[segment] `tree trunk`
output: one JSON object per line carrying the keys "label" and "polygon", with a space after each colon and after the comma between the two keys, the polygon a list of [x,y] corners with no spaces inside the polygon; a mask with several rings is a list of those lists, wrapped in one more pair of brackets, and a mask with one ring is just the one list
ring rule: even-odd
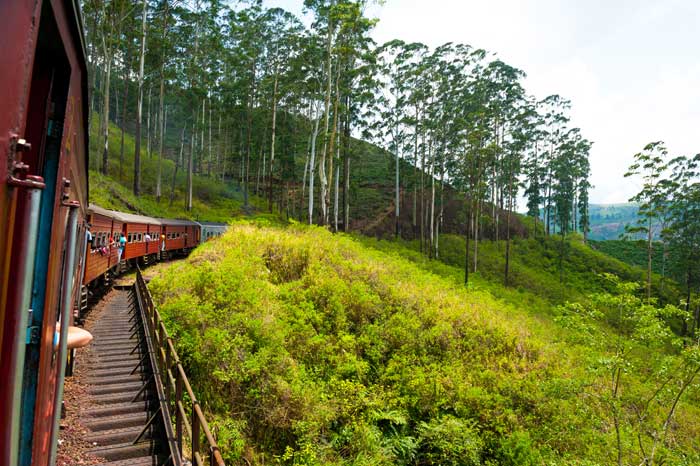
{"label": "tree trunk", "polygon": [[144,72],[145,51],[146,46],[147,0],[143,0],[141,35],[141,46],[139,70],[138,81],[138,93],[137,116],[135,140],[134,178],[133,187],[134,196],[140,196],[141,166],[141,136],[142,118],[143,96]]}
{"label": "tree trunk", "polygon": [[128,55],[125,63],[124,80],[124,90],[122,112],[122,118],[120,123],[121,135],[120,150],[119,173],[119,180],[123,182],[123,173],[124,151],[125,128],[127,116],[128,100],[129,86],[128,71],[130,67],[130,59]]}
{"label": "tree trunk", "polygon": [[340,145],[337,146],[336,153],[336,162],[334,184],[334,232],[338,232],[339,194],[339,189],[340,151]]}
{"label": "tree trunk", "polygon": [[[304,171],[303,173],[300,199],[298,220],[301,222],[303,221],[303,209],[305,202],[305,190],[306,186],[307,172],[309,168],[309,162],[310,154],[307,152],[305,159]],[[310,145],[310,138],[309,140],[309,147]]]}
{"label": "tree trunk", "polygon": [[[473,234],[474,218],[473,207],[470,207],[467,216],[468,221],[465,230],[465,257],[464,278],[464,282],[467,286],[469,282],[469,267],[470,263],[469,259],[470,241],[470,234]],[[469,203],[474,203],[470,198]],[[465,206],[469,205],[466,201]]]}
{"label": "tree trunk", "polygon": [[157,171],[156,178],[156,187],[155,194],[157,202],[160,202],[161,197],[162,171],[162,162],[164,146],[165,130],[164,101],[164,92],[165,81],[161,67],[160,97],[159,100],[159,113],[160,117],[159,122],[160,129],[159,131]]}
{"label": "tree trunk", "polygon": [[650,303],[651,301],[651,286],[652,264],[653,238],[652,220],[649,216],[648,223],[648,234],[647,257],[647,288],[646,292],[647,296],[647,302]]}
{"label": "tree trunk", "polygon": [[209,130],[208,153],[208,157],[207,176],[211,178],[212,172],[212,116],[212,112],[211,99],[209,99]]}
{"label": "tree trunk", "polygon": [[[343,230],[348,233],[349,227],[350,180],[350,135],[351,131],[350,124],[350,114],[349,109],[346,113],[346,121],[344,129],[345,133],[344,146],[344,158],[343,181]],[[346,109],[350,108],[350,98],[349,95],[346,99]]]}
{"label": "tree trunk", "polygon": [[104,175],[108,175],[108,171],[109,155],[108,151],[109,141],[109,115],[110,93],[110,85],[112,61],[111,52],[108,56],[105,38],[103,36],[103,46],[105,50],[105,60],[107,61],[106,68],[105,77],[103,109],[102,108],[103,116],[103,139],[102,172]]}
{"label": "tree trunk", "polygon": [[[249,208],[249,177],[250,173],[249,169],[252,139],[252,132],[253,114],[252,116],[254,102],[255,84],[254,79],[251,85],[247,117],[247,143],[245,159],[243,171],[244,208]],[[255,76],[255,69],[256,67],[255,62],[251,63],[252,72],[251,76]]]}
{"label": "tree trunk", "polygon": [[[400,175],[400,157],[399,142],[395,139],[395,152],[396,150],[395,159],[395,236],[398,240],[400,233]],[[395,130],[396,134],[399,130]]]}
{"label": "tree trunk", "polygon": [[327,81],[324,112],[325,113],[324,136],[324,143],[320,161],[319,172],[321,187],[321,207],[322,213],[321,224],[325,226],[327,219],[327,205],[326,203],[327,197],[328,180],[326,175],[326,160],[329,141],[330,117],[330,104],[332,89],[332,47],[333,25],[331,17],[331,13],[335,3],[334,0],[331,1],[329,12],[327,31],[326,58],[325,68],[327,75]]}
{"label": "tree trunk", "polygon": [[[158,145],[159,143],[158,154],[157,171],[155,196],[157,202],[160,202],[161,195],[162,173],[162,159],[164,155],[165,120],[164,111],[165,77],[165,49],[163,49],[160,66],[160,82],[159,105],[159,136]],[[168,0],[164,0],[163,9],[163,27],[162,42],[164,47],[167,35],[167,22],[169,6]]]}
{"label": "tree trunk", "polygon": [[194,164],[194,148],[195,140],[197,136],[195,128],[195,125],[198,120],[198,107],[195,111],[195,117],[193,121],[193,128],[191,134],[191,149],[189,153],[187,168],[187,185],[186,202],[185,207],[187,211],[191,211],[192,207],[193,176]]}
{"label": "tree trunk", "polygon": [[[507,209],[506,217],[506,242],[505,265],[505,271],[504,284],[507,288],[509,285],[510,255],[511,238],[510,233],[511,205],[509,205]],[[512,204],[512,198],[508,203]]]}
{"label": "tree trunk", "polygon": [[[219,107],[219,117],[217,131],[217,147],[215,177],[219,179],[223,180],[223,177],[221,168],[221,155],[222,151],[221,142],[221,134],[222,114]],[[224,135],[224,148],[226,140]]]}
{"label": "tree trunk", "polygon": [[172,179],[170,195],[169,201],[169,205],[172,206],[174,198],[178,168],[179,168],[182,162],[183,158],[184,147],[185,137],[186,124],[183,126],[181,138],[181,144],[178,158],[176,161]]}
{"label": "tree trunk", "polygon": [[315,195],[314,190],[314,172],[315,166],[316,144],[319,131],[320,117],[316,116],[317,111],[314,111],[314,128],[311,141],[311,156],[309,168],[309,193],[308,216],[309,225],[313,224],[313,219],[314,199]]}
{"label": "tree trunk", "polygon": [[151,102],[152,86],[149,84],[148,99],[147,125],[147,155],[150,161],[152,156],[151,147],[151,108],[152,110]]}
{"label": "tree trunk", "polygon": [[272,104],[272,121],[271,136],[270,165],[268,191],[268,211],[272,213],[273,183],[273,171],[275,156],[276,128],[277,104],[278,78],[278,74],[276,70],[274,80]]}

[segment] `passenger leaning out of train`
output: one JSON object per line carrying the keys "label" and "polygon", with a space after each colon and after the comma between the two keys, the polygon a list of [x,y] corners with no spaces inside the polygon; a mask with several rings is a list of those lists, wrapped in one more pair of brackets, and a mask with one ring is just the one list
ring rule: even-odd
{"label": "passenger leaning out of train", "polygon": [[165,251],[165,247],[166,245],[165,241],[166,237],[165,234],[162,234],[161,237],[161,251]]}
{"label": "passenger leaning out of train", "polygon": [[91,231],[90,232],[91,225],[90,223],[86,223],[86,241],[88,245],[89,245],[91,250],[93,249],[93,237]]}
{"label": "passenger leaning out of train", "polygon": [[121,232],[118,244],[118,263],[120,262],[124,252],[126,244],[126,239],[125,235]]}
{"label": "passenger leaning out of train", "polygon": [[152,240],[151,235],[150,237],[149,233],[146,233],[144,237],[144,241],[147,243],[151,242]]}

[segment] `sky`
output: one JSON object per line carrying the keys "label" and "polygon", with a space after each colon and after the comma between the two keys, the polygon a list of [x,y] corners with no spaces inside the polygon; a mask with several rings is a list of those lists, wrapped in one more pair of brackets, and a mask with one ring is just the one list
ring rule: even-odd
{"label": "sky", "polygon": [[[571,125],[580,127],[583,135],[594,143],[591,153],[592,184],[591,203],[624,203],[640,189],[640,180],[623,177],[634,156],[650,141],[664,140],[672,155],[692,155],[700,151],[700,0],[493,0],[477,2],[470,0],[386,0],[383,5],[371,7],[367,14],[380,20],[372,36],[379,43],[394,39],[421,42],[433,47],[448,42],[464,43],[496,53],[498,58],[528,73],[523,86],[539,99],[555,93],[572,101]],[[303,0],[265,0],[266,6],[278,6],[301,15]]]}

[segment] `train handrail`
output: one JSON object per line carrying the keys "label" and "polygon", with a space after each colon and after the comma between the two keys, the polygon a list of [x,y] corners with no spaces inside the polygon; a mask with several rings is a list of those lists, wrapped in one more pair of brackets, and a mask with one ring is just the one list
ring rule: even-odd
{"label": "train handrail", "polygon": [[[204,466],[207,458],[210,466],[225,466],[218,446],[189,381],[165,326],[155,305],[139,266],[136,270],[136,291],[144,308],[147,327],[156,350],[156,361],[163,384],[165,388],[165,397],[170,416],[175,419],[175,435],[176,447],[181,458],[183,457],[183,425],[190,441],[191,461],[198,466]],[[202,448],[201,440],[206,442],[207,448]],[[188,419],[187,409],[189,405],[191,414]],[[188,404],[184,399],[185,394],[190,399]]]}

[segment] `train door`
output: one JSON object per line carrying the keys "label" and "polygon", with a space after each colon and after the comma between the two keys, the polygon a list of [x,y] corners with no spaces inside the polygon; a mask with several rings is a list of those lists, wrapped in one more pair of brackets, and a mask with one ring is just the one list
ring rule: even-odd
{"label": "train door", "polygon": [[[31,169],[44,179],[45,187],[40,206],[30,310],[28,318],[26,334],[26,351],[22,383],[21,422],[19,437],[19,464],[25,466],[32,464],[33,447],[40,443],[45,451],[49,448],[51,429],[47,428],[40,432],[35,431],[36,416],[47,409],[55,409],[49,404],[54,401],[56,388],[55,377],[58,372],[54,366],[61,363],[56,354],[45,354],[53,351],[57,320],[61,303],[58,295],[65,291],[69,281],[57,276],[56,272],[64,269],[67,248],[74,246],[66,244],[66,231],[68,227],[69,209],[62,206],[64,184],[59,181],[64,118],[66,114],[71,69],[52,10],[51,2],[43,2],[32,75],[26,129],[27,139],[32,145],[26,160]],[[40,375],[41,362],[48,359],[43,365],[54,368]],[[76,221],[77,210],[73,208],[72,221]],[[53,412],[45,417],[53,419]],[[75,231],[71,240],[75,241]],[[40,387],[40,378],[44,384]]]}

